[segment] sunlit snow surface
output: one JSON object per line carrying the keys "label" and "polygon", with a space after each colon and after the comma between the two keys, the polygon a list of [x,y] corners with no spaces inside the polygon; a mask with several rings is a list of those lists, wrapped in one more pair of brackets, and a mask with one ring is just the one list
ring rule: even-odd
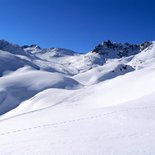
{"label": "sunlit snow surface", "polygon": [[[7,51],[3,50],[0,51],[0,112],[0,155],[155,155],[155,74],[155,47],[154,43],[146,49],[135,55],[130,55],[129,57],[117,58],[109,58],[105,61],[104,57],[95,53],[81,54],[77,54],[71,51],[63,49],[41,49],[34,46],[23,49],[17,46],[7,45]],[[10,49],[18,47],[17,54],[15,49],[11,52]]]}

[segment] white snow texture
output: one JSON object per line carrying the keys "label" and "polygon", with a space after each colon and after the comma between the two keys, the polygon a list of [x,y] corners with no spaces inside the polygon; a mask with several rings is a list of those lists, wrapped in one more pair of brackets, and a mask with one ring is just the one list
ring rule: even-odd
{"label": "white snow texture", "polygon": [[148,42],[138,45],[115,43],[108,40],[103,42],[97,46],[91,51],[85,54],[80,54],[70,50],[59,48],[42,49],[38,45],[24,46],[20,46],[12,44],[4,40],[0,40],[0,155],[155,155],[155,58],[155,42]]}

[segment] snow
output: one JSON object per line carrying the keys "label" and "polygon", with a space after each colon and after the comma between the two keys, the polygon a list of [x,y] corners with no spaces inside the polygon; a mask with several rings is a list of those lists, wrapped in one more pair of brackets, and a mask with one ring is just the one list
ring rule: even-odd
{"label": "snow", "polygon": [[0,50],[6,51],[13,54],[18,55],[28,55],[26,56],[30,55],[22,49],[19,45],[15,45],[8,42],[4,40],[0,40]]}
{"label": "snow", "polygon": [[[154,145],[155,141],[155,122],[154,124],[155,116],[155,79],[155,43],[153,42],[140,51],[134,51],[143,47],[134,44],[135,49],[130,53],[129,56],[120,58],[114,56],[111,49],[109,50],[111,54],[107,57],[99,54],[90,52],[86,54],[78,54],[69,50],[56,48],[46,49],[42,49],[38,46],[25,46],[24,50],[25,54],[15,54],[10,51],[1,51],[0,58],[0,115],[0,154],[5,155],[17,155],[26,154],[40,155],[44,154],[49,155],[129,155],[142,155],[155,154],[155,149]],[[124,49],[120,43],[118,47]]]}
{"label": "snow", "polygon": [[[50,73],[42,71],[37,71],[29,70],[27,71],[23,70],[19,70],[12,74],[2,77],[0,81],[1,88],[0,95],[2,91],[2,94],[6,93],[5,94],[5,99],[3,99],[3,102],[1,102],[0,107],[0,114],[2,114],[18,106],[22,101],[27,99],[33,96],[38,93],[38,92],[48,88],[60,88],[71,89],[75,89],[81,86],[78,82],[68,77],[66,77],[57,73]],[[3,97],[4,98],[4,95],[2,95]]]}
{"label": "snow", "polygon": [[113,61],[110,61],[106,63],[102,66],[96,67],[80,74],[75,75],[74,78],[75,79],[86,85],[96,84],[103,81],[114,78],[121,75],[125,74],[129,72],[134,71],[134,68],[133,67],[126,64],[124,64],[117,60],[115,61],[111,60]]}
{"label": "snow", "polygon": [[68,109],[60,108],[59,109],[50,108],[20,116],[7,120],[1,122],[1,131],[0,135],[1,139],[0,143],[1,145],[0,150],[1,154],[53,154],[64,155],[73,154],[77,155],[82,154],[110,154],[108,155],[114,154],[118,155],[122,154],[154,154],[155,150],[154,145],[155,140],[154,135],[155,126],[154,121],[155,118],[154,113],[155,111],[153,102],[155,101],[154,95],[150,95],[148,96],[128,103],[124,105],[102,109],[86,110],[77,110],[76,108]]}

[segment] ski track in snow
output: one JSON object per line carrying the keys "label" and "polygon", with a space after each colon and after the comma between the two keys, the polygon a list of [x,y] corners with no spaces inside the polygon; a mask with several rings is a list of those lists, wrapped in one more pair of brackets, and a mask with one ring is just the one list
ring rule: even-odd
{"label": "ski track in snow", "polygon": [[[77,122],[89,120],[102,118],[107,117],[114,114],[118,113],[127,112],[135,110],[149,110],[153,108],[155,108],[155,106],[151,106],[149,107],[144,107],[130,108],[125,110],[115,111],[103,114],[95,115],[94,116],[92,115],[93,116],[84,117],[76,119],[64,121],[63,122],[53,123],[45,124],[37,126],[26,128],[20,130],[20,129],[7,132],[3,133],[0,133],[0,136],[3,136],[16,133],[30,131],[30,130],[34,130],[40,128],[54,127],[58,127],[62,125],[65,125],[75,123]],[[11,119],[10,117],[9,119]]]}

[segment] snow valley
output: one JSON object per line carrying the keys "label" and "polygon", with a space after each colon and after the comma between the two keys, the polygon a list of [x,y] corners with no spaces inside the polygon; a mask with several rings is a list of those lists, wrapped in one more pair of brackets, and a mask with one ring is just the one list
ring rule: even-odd
{"label": "snow valley", "polygon": [[23,154],[30,155],[126,155],[142,155],[155,154],[155,104],[155,42],[147,42],[140,44],[119,43],[111,42],[110,40],[102,42],[89,52],[85,54],[80,54],[73,51],[61,48],[55,48],[43,49],[37,45],[30,45],[23,46],[15,45],[1,39],[0,44],[0,155],[19,155]]}

